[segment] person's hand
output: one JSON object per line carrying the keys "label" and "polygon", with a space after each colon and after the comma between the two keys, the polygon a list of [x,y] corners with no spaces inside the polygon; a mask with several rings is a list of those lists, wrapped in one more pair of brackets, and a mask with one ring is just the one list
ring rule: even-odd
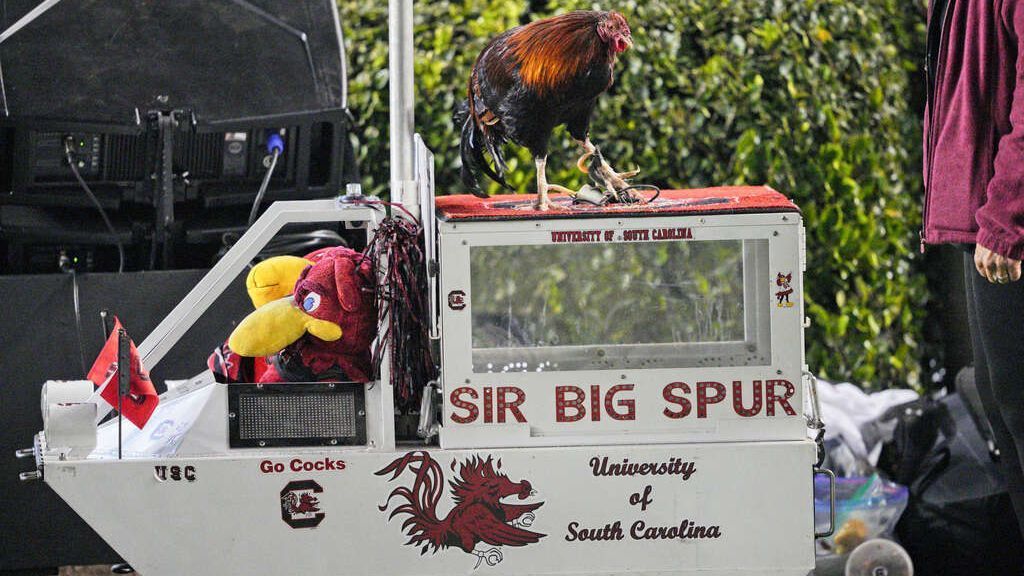
{"label": "person's hand", "polygon": [[976,245],[974,261],[976,268],[980,274],[992,283],[1005,284],[1018,281],[1021,277],[1022,272],[1021,261],[1005,257],[995,253],[981,245]]}

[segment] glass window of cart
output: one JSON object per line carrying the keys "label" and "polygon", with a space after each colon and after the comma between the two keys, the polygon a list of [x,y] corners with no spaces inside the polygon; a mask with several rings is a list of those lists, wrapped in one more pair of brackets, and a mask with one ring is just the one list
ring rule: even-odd
{"label": "glass window of cart", "polygon": [[718,240],[714,241],[485,246],[471,248],[473,371],[478,373],[764,365],[771,363],[767,275],[768,240]]}

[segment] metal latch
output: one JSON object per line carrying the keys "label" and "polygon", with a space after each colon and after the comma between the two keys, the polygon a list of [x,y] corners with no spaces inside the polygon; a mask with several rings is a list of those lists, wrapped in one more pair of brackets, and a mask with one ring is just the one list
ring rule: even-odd
{"label": "metal latch", "polygon": [[[42,474],[38,469],[31,471],[19,473],[18,477],[20,481],[26,482],[30,481],[39,480],[42,478]],[[35,456],[35,448],[27,448],[23,449],[19,449],[15,451],[15,457],[19,459],[29,458]]]}
{"label": "metal latch", "polygon": [[424,440],[429,442],[439,432],[438,415],[438,409],[435,400],[435,395],[438,389],[436,380],[427,383],[424,387],[421,400],[420,415],[417,431],[417,435]]}
{"label": "metal latch", "polygon": [[19,459],[34,458],[35,470],[19,473],[18,477],[20,481],[27,482],[43,479],[42,452],[43,454],[42,437],[42,433],[37,433],[33,440],[33,447],[29,448],[19,449],[15,451],[15,457]]}
{"label": "metal latch", "polygon": [[811,415],[805,415],[808,429],[813,430],[817,454],[815,468],[820,467],[824,461],[825,453],[823,438],[825,433],[825,425],[820,416],[820,404],[817,392],[817,380],[815,376],[808,371],[804,370],[803,375],[808,384],[807,387],[810,403]]}

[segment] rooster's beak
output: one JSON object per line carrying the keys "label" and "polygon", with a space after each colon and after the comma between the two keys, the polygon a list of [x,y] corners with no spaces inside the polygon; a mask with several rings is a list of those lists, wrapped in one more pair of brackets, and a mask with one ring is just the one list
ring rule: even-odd
{"label": "rooster's beak", "polygon": [[229,337],[228,344],[232,351],[244,357],[263,357],[275,354],[308,333],[324,341],[335,341],[341,338],[342,330],[337,324],[324,320],[317,319],[305,313],[296,306],[292,297],[286,297],[266,304],[247,316],[235,329]]}

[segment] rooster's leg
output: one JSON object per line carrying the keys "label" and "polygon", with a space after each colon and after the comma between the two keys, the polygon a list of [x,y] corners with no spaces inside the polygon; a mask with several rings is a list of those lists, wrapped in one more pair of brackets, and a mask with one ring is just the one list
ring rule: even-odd
{"label": "rooster's leg", "polygon": [[546,165],[547,157],[536,157],[537,181],[538,197],[534,206],[536,210],[547,211],[552,205],[548,197],[548,191],[552,190],[556,192],[567,194],[571,196],[575,196],[575,192],[565,187],[548,183],[546,177]]}
{"label": "rooster's leg", "polygon": [[578,159],[577,166],[582,173],[589,173],[589,167],[587,166],[587,162],[597,150],[588,136],[585,140],[577,140],[576,142],[584,148],[584,154]]}
{"label": "rooster's leg", "polygon": [[[615,171],[609,163],[602,158],[600,164],[595,170],[595,180],[602,182],[608,187],[612,188],[616,191],[623,190],[629,186],[628,180],[638,175],[640,171],[639,169],[620,173]],[[576,142],[584,148],[584,155],[580,157],[577,163],[578,168],[586,174],[590,174],[591,170],[587,163],[593,155],[597,152],[597,148],[588,137],[585,140]]]}

